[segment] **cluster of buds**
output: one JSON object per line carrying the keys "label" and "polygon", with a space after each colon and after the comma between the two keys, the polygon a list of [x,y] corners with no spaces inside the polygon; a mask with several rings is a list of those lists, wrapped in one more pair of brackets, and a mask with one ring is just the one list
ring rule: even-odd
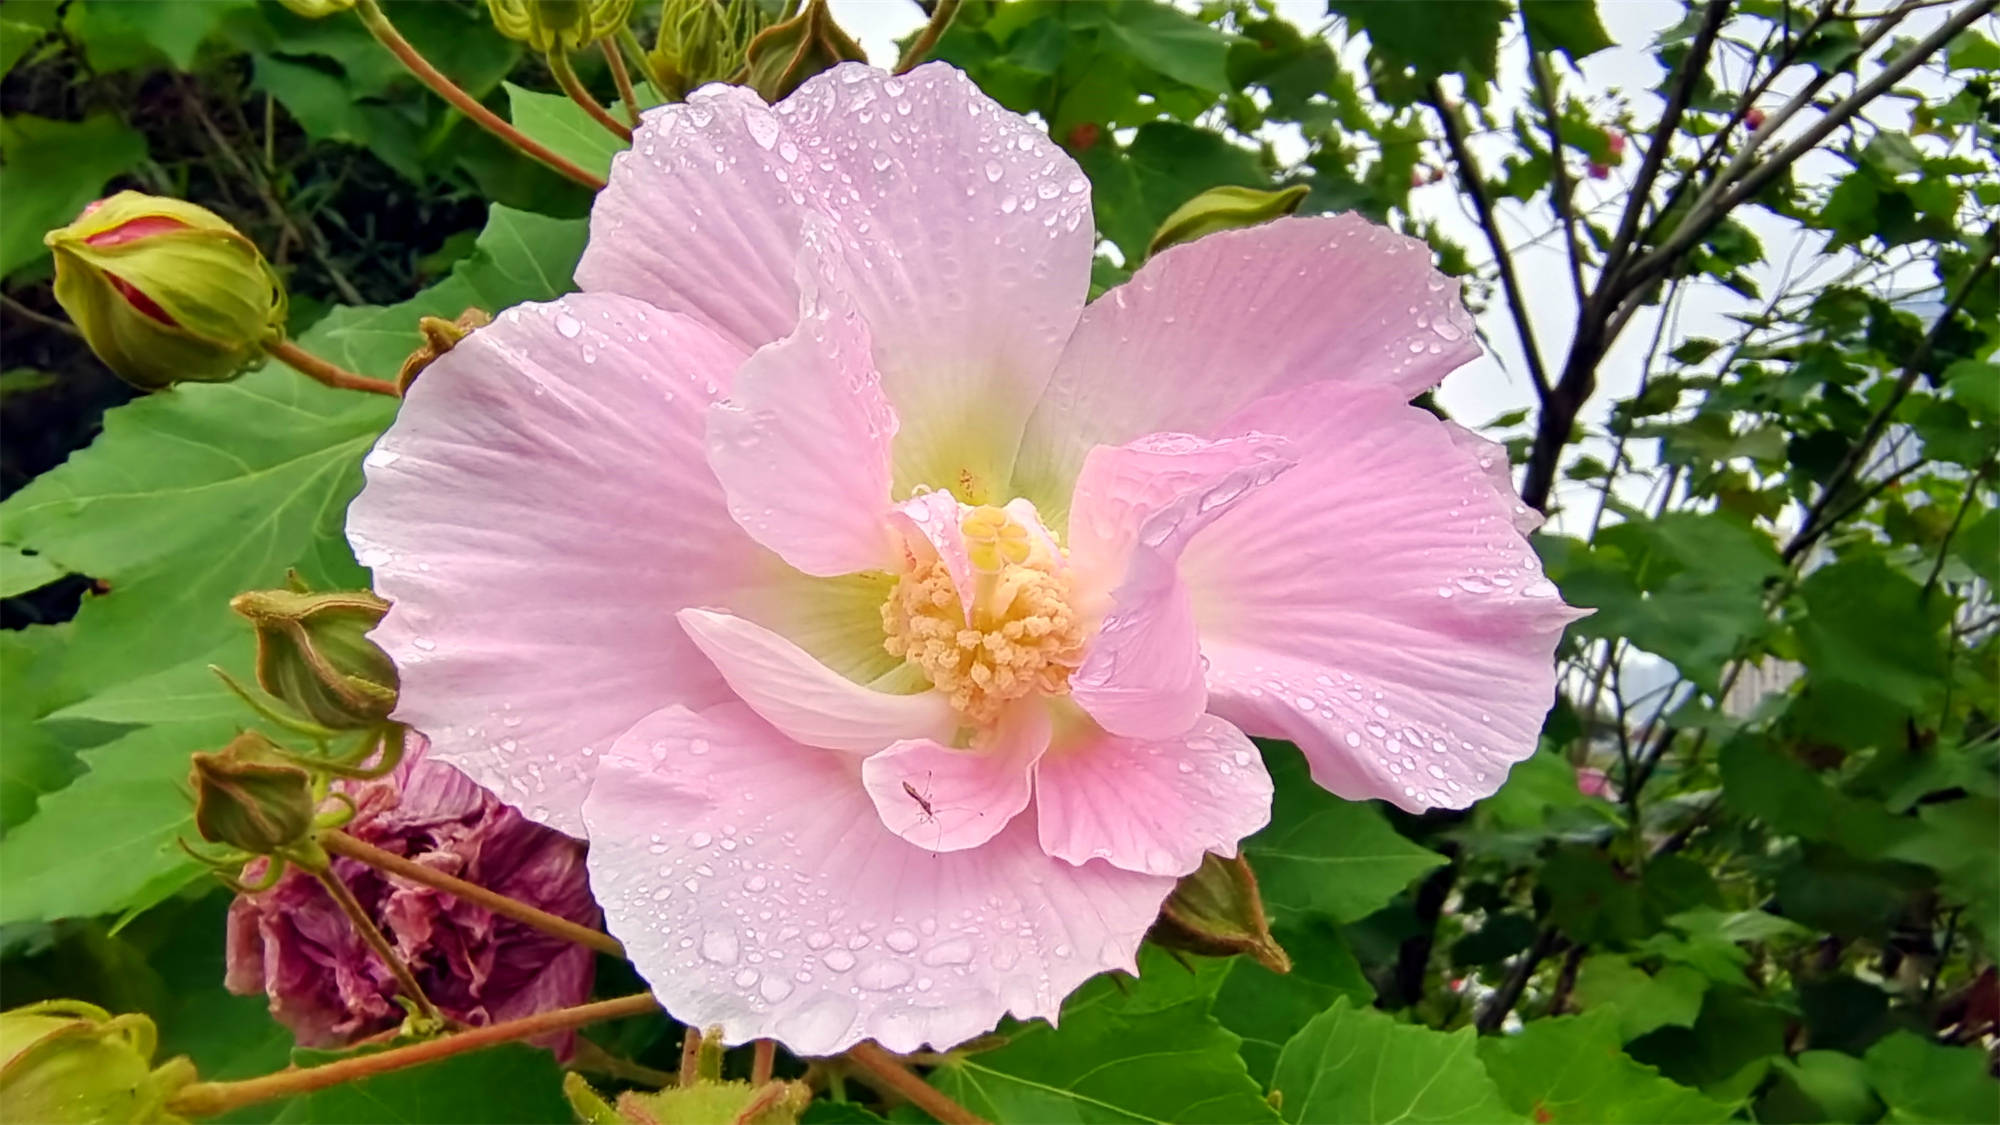
{"label": "cluster of buds", "polygon": [[663,0],[656,43],[646,59],[652,74],[663,87],[662,96],[677,100],[703,85],[729,79],[743,69],[750,43],[775,21],[774,11],[758,0]]}
{"label": "cluster of buds", "polygon": [[125,191],[88,205],[75,221],[44,235],[55,262],[54,294],[94,352],[121,378],[145,390],[160,390],[182,382],[220,382],[236,377],[284,339],[288,299],[279,277],[252,241],[211,211],[187,202]]}
{"label": "cluster of buds", "polygon": [[155,1067],[152,1061],[157,1045],[157,1031],[151,1019],[139,1014],[114,1016],[102,1008],[81,1001],[55,1000],[15,1008],[0,1015],[0,1117],[12,1122],[33,1122],[45,1125],[148,1125],[182,1120],[169,1110],[169,1099],[197,1077],[192,1062],[181,1056]]}
{"label": "cluster of buds", "polygon": [[532,50],[545,55],[555,51],[572,52],[615,35],[627,26],[635,0],[487,0],[493,23],[502,34],[525,44]]}

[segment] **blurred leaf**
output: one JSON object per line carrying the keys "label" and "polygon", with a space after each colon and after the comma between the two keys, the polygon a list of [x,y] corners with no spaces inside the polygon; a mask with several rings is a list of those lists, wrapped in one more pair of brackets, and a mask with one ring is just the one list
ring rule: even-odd
{"label": "blurred leaf", "polygon": [[1245,853],[1256,871],[1267,912],[1274,926],[1291,926],[1319,916],[1340,923],[1355,921],[1377,910],[1425,872],[1445,862],[1441,856],[1417,846],[1394,831],[1373,804],[1346,801],[1323,791],[1312,781],[1302,755],[1289,746],[1271,746],[1264,753],[1275,787],[1271,825],[1245,842]]}
{"label": "blurred leaf", "polygon": [[136,166],[147,154],[146,139],[110,113],[97,113],[80,122],[60,121],[22,114],[0,119],[0,198],[7,200],[0,212],[0,277],[47,254],[41,239],[48,230],[66,225],[89,203],[105,195],[106,182]]}
{"label": "blurred leaf", "polygon": [[1941,1125],[1992,1120],[2000,1105],[2000,1083],[1988,1071],[1984,1052],[1975,1046],[1944,1047],[1908,1031],[1898,1031],[1877,1042],[1865,1055],[1869,1076],[1888,1109],[1885,1121],[1913,1125]]}
{"label": "blurred leaf", "polygon": [[1224,69],[1230,38],[1208,24],[1158,0],[1123,0],[1113,3],[1072,0],[1061,7],[1071,27],[1095,27],[1138,62],[1174,80],[1218,95],[1232,85]]}
{"label": "blurred leaf", "polygon": [[1346,18],[1351,28],[1367,32],[1378,97],[1403,105],[1415,97],[1413,86],[1445,74],[1464,74],[1476,101],[1495,75],[1499,40],[1510,11],[1506,0],[1465,0],[1452,6],[1449,19],[1439,19],[1437,11],[1424,4],[1381,3],[1370,0],[1328,0],[1329,13]]}
{"label": "blurred leaf", "polygon": [[1703,1125],[1729,1120],[1734,1109],[1660,1076],[1656,1070],[1635,1061],[1621,1051],[1620,1015],[1605,1011],[1581,1015],[1530,1020],[1517,1035],[1481,1039],[1479,1054],[1510,1107],[1536,1121],[1570,1125]]}
{"label": "blurred leaf", "polygon": [[1522,14],[1538,48],[1543,51],[1562,51],[1575,61],[1615,45],[1598,17],[1595,0],[1522,0]]}
{"label": "blurred leaf", "polygon": [[1480,1061],[1471,1027],[1449,1034],[1398,1022],[1386,1013],[1354,1006],[1344,996],[1295,1035],[1284,1047],[1272,1079],[1283,1119],[1294,1125],[1321,1123],[1499,1123],[1525,1120],[1511,1111]]}
{"label": "blurred leaf", "polygon": [[1578,1005],[1587,1013],[1605,1005],[1617,1011],[1621,1041],[1629,1041],[1665,1025],[1691,1027],[1697,1019],[1709,980],[1704,974],[1683,965],[1668,965],[1653,974],[1635,966],[1626,958],[1610,953],[1597,953],[1586,958],[1579,967],[1574,992]]}

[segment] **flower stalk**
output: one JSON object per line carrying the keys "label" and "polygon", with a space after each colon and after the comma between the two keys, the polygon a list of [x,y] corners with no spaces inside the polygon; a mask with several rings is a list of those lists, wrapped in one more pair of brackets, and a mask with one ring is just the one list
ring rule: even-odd
{"label": "flower stalk", "polygon": [[894,73],[900,75],[906,73],[924,61],[954,18],[963,0],[938,0],[929,21],[905,51],[895,67]]}
{"label": "flower stalk", "polygon": [[594,1023],[657,1012],[658,1004],[649,993],[638,994],[551,1011],[511,1021],[463,1031],[420,1043],[307,1068],[292,1068],[257,1078],[239,1081],[193,1083],[179,1090],[169,1102],[169,1111],[187,1117],[209,1117],[279,1098],[306,1094],[330,1087],[436,1061],[500,1044],[578,1028]]}
{"label": "flower stalk", "polygon": [[600,40],[600,47],[606,59],[607,65],[620,96],[627,121],[631,127],[636,128],[641,124],[641,119],[638,98],[622,53],[617,43],[612,39]]}
{"label": "flower stalk", "polygon": [[313,864],[299,864],[315,877],[340,908],[356,931],[384,963],[396,980],[399,988],[416,1009],[421,1018],[439,1027],[448,1026],[450,1021],[440,1012],[426,994],[410,969],[329,863],[322,862]]}
{"label": "flower stalk", "polygon": [[304,375],[328,387],[400,397],[400,393],[393,382],[364,376],[347,370],[304,350],[288,340],[281,340],[266,346],[269,354]]}
{"label": "flower stalk", "polygon": [[559,45],[545,55],[551,72],[565,93],[594,120],[623,142],[630,143],[633,135],[631,129],[612,116],[581,82],[575,73],[566,49]]}
{"label": "flower stalk", "polygon": [[489,110],[437,69],[398,32],[375,0],[358,0],[355,10],[372,35],[423,83],[469,118],[510,145],[568,178],[594,191],[604,188],[605,181],[524,134]]}
{"label": "flower stalk", "polygon": [[905,1066],[902,1061],[872,1041],[862,1041],[845,1054],[846,1059],[868,1074],[886,1090],[898,1094],[946,1125],[989,1125],[985,1120],[923,1080]]}
{"label": "flower stalk", "polygon": [[616,957],[625,957],[623,945],[608,934],[570,921],[525,903],[376,847],[339,830],[330,830],[320,836],[319,843],[327,852],[361,862],[391,875],[434,888],[541,931]]}

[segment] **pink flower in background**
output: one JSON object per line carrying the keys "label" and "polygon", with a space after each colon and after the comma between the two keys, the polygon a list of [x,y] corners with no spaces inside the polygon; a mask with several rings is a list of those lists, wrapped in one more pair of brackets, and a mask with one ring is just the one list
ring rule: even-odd
{"label": "pink flower in background", "polygon": [[[340,783],[359,810],[346,830],[368,843],[582,924],[596,925],[600,916],[589,891],[580,843],[533,823],[448,765],[425,759],[420,739],[392,775],[377,781]],[[412,969],[428,996],[448,1015],[477,1027],[585,1002],[590,992],[595,964],[591,951],[421,885],[402,881],[354,860],[335,858],[334,868]],[[397,1026],[405,1017],[394,981],[316,880],[295,868],[266,893],[239,897],[230,910],[227,940],[227,988],[241,995],[269,994],[271,1012],[307,1047],[334,1047]],[[545,1042],[567,1054],[569,1035]]]}
{"label": "pink flower in background", "polygon": [[348,530],[393,608],[375,635],[400,665],[403,719],[430,733],[436,751],[549,825],[589,838],[592,880],[610,925],[673,1016],[819,1055],[871,1037],[893,1051],[955,1044],[1014,1016],[1054,1016],[1064,995],[1094,973],[1133,966],[1137,946],[1176,879],[1268,821],[1271,782],[1246,732],[1296,741],[1324,787],[1413,809],[1470,804],[1530,753],[1553,690],[1552,648],[1571,613],[1539,571],[1501,451],[1407,403],[1478,352],[1468,314],[1422,244],[1350,216],[1284,220],[1171,248],[1086,309],[1094,234],[1088,181],[1038,127],[992,103],[956,70],[934,63],[900,79],[850,64],[813,79],[775,108],[730,86],[652,112],[597,202],[576,296],[508,311],[429,368],[374,454]]}

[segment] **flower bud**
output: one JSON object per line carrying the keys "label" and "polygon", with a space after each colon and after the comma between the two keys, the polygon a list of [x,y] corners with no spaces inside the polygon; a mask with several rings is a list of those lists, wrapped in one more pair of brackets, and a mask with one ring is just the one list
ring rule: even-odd
{"label": "flower bud", "polygon": [[660,1125],[685,1122],[732,1122],[738,1125],[794,1125],[811,1101],[811,1090],[801,1082],[771,1081],[760,1085],[745,1081],[703,1081],[692,1085],[652,1092],[626,1091],[609,1103],[575,1072],[565,1075],[564,1091],[578,1117],[586,1125]]}
{"label": "flower bud", "polygon": [[1178,208],[1164,221],[1149,244],[1148,257],[1168,247],[1220,231],[1257,225],[1295,212],[1308,193],[1306,185],[1292,185],[1274,192],[1235,186],[1217,187],[1201,193]]}
{"label": "flower bud", "polygon": [[273,743],[259,733],[247,731],[237,736],[221,752],[193,754],[189,783],[196,796],[195,824],[203,840],[230,845],[250,854],[269,855],[297,843],[311,831],[316,807],[311,776],[303,769],[280,761]]}
{"label": "flower bud", "polygon": [[126,191],[89,205],[73,223],[44,235],[56,263],[55,295],[95,353],[120,377],[142,389],[159,390],[181,382],[217,382],[231,379],[262,357],[264,346],[283,339],[288,299],[278,276],[251,241],[215,214],[192,203]]}
{"label": "flower bud", "polygon": [[574,51],[615,34],[626,26],[635,0],[487,0],[494,25],[503,35],[524,43],[537,52],[546,54],[556,50]]}
{"label": "flower bud", "polygon": [[772,13],[756,0],[663,0],[658,37],[647,58],[652,70],[666,86],[660,93],[677,101],[706,83],[728,79],[743,67],[750,42],[773,23]]}
{"label": "flower bud", "polygon": [[1243,857],[1225,858],[1210,853],[1196,872],[1182,878],[1164,904],[1149,938],[1163,947],[1211,956],[1226,956],[1243,953],[1276,972],[1290,972],[1290,959],[1271,934],[1253,873]]}
{"label": "flower bud", "polygon": [[111,1016],[106,1010],[80,1001],[52,1000],[0,1013],[0,1120],[55,1125],[133,1125],[181,1120],[165,1111],[167,1098],[194,1078],[193,1066],[180,1057],[156,1069],[150,1063],[158,1040],[154,1023],[144,1015]]}
{"label": "flower bud", "polygon": [[472,332],[491,323],[491,316],[479,308],[468,308],[454,321],[432,316],[420,317],[418,327],[424,343],[403,362],[397,376],[396,385],[399,394],[406,394],[414,379],[427,367]]}
{"label": "flower bud", "polygon": [[750,42],[745,55],[748,71],[746,83],[769,102],[775,102],[791,94],[806,80],[844,61],[866,61],[866,54],[857,42],[835,24],[826,0],[808,0],[796,17],[765,29]]}
{"label": "flower bud", "polygon": [[231,600],[231,609],[251,622],[257,635],[256,674],[259,686],[319,725],[334,730],[362,729],[385,721],[395,706],[399,682],[395,667],[386,653],[366,636],[388,610],[388,603],[368,592],[307,593],[290,590],[269,590],[241,593]]}

